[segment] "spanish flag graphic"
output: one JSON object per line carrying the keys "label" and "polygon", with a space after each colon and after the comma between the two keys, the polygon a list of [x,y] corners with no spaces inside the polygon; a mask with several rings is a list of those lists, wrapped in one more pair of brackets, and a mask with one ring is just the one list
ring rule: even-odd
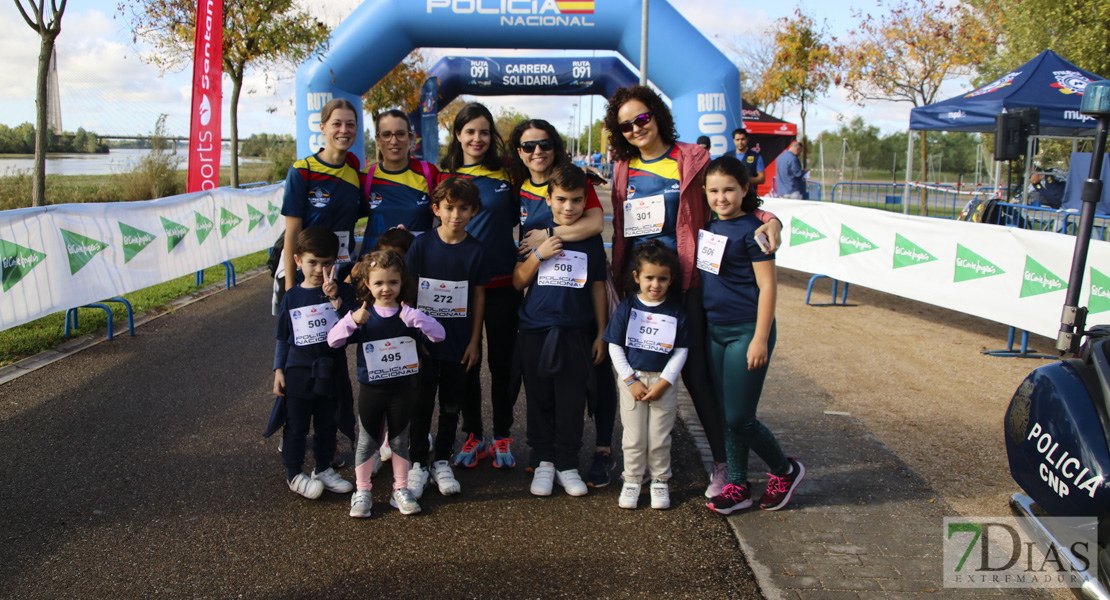
{"label": "spanish flag graphic", "polygon": [[595,0],[556,0],[557,6],[562,14],[593,14],[595,7]]}

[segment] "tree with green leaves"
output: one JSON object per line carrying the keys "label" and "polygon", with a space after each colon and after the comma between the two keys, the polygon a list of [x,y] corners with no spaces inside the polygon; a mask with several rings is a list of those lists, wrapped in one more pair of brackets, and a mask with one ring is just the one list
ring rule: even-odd
{"label": "tree with green leaves", "polygon": [[[958,77],[970,75],[981,61],[993,51],[996,38],[981,18],[963,5],[946,6],[926,0],[898,0],[886,4],[879,0],[879,5],[888,9],[883,16],[877,19],[869,13],[853,12],[859,23],[845,42],[836,48],[839,67],[836,83],[849,91],[850,98],[862,104],[866,101],[908,102],[916,107],[934,103],[943,83]],[[919,132],[921,172],[925,173],[928,151],[925,132]],[[927,203],[922,189],[921,214],[926,214]]]}
{"label": "tree with green leaves", "polygon": [[999,77],[1030,60],[1045,49],[1051,49],[1078,66],[1105,77],[1110,77],[1110,4],[1104,0],[990,0],[968,0],[980,19],[1000,41],[999,47],[984,56],[978,69],[976,84],[984,84]]}
{"label": "tree with green leaves", "polygon": [[802,149],[801,161],[804,167],[807,161],[806,136],[806,116],[810,105],[827,90],[831,82],[833,59],[831,43],[836,41],[829,35],[827,24],[817,25],[813,18],[798,9],[793,18],[782,18],[776,21],[773,31],[774,51],[771,67],[753,91],[753,97],[758,97],[765,105],[783,101],[798,105],[800,114]]}
{"label": "tree with green leaves", "polygon": [[[47,80],[50,62],[53,57],[56,39],[61,30],[61,22],[66,6],[67,0],[61,0],[60,4],[55,0],[51,0],[48,6],[45,0],[15,0],[16,6],[27,24],[40,35],[40,46],[36,85],[36,107],[35,152],[32,188],[32,206],[43,206],[45,202],[45,157],[47,149]],[[24,8],[23,1],[29,6]]]}
{"label": "tree with green leaves", "polygon": [[[325,25],[300,8],[294,0],[224,0],[223,15],[223,70],[233,82],[230,107],[231,169],[231,186],[238,187],[238,103],[247,69],[296,65],[323,48],[330,32]],[[119,10],[130,14],[130,25],[135,41],[142,40],[153,48],[144,58],[163,71],[182,68],[191,64],[196,25],[196,2],[192,0],[122,0]]]}

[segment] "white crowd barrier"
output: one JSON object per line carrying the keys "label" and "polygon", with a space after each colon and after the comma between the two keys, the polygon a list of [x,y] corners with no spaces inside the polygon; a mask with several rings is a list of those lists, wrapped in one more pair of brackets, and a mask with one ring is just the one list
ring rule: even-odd
{"label": "white crowd barrier", "polygon": [[[777,265],[829,277],[994,321],[1054,339],[1057,335],[1075,240],[1074,236],[1009,227],[906,215],[833,203],[767,198],[763,208],[775,213],[784,224],[782,249],[777,254]],[[1091,240],[1080,305],[1089,307],[1088,325],[1110,324],[1110,242]]]}
{"label": "white crowd barrier", "polygon": [[165,282],[271,246],[285,225],[280,213],[284,183],[247,190],[224,188],[143,202],[58,205],[0,212],[0,331],[46,315]]}

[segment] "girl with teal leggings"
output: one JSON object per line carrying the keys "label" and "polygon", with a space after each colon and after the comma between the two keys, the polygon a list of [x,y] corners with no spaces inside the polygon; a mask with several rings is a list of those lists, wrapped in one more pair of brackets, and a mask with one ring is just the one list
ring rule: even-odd
{"label": "girl with teal leggings", "polygon": [[748,469],[750,450],[759,455],[771,470],[767,487],[760,501],[763,510],[779,510],[788,503],[805,470],[799,461],[785,455],[773,433],[755,417],[776,336],[774,314],[777,286],[773,254],[764,254],[765,239],[757,239],[756,230],[763,223],[752,214],[763,202],[757,197],[746,167],[734,156],[721,156],[707,166],[705,185],[707,201],[717,216],[706,229],[699,232],[697,257],[704,290],[703,302],[708,322],[707,343],[711,376],[725,419],[725,447],[730,481],[720,494],[710,499],[706,506],[722,515],[752,506]]}

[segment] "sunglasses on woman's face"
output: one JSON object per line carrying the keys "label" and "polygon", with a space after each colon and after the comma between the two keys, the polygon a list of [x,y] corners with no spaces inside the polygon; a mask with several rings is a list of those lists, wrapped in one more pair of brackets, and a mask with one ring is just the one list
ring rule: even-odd
{"label": "sunglasses on woman's face", "polygon": [[646,112],[639,115],[630,121],[625,121],[620,123],[619,126],[622,132],[627,133],[633,131],[633,126],[643,128],[652,120],[653,114],[652,112]]}
{"label": "sunglasses on woman's face", "polygon": [[520,148],[527,154],[532,154],[538,147],[541,151],[548,152],[552,150],[554,146],[552,140],[548,139],[544,139],[540,140],[520,142]]}

